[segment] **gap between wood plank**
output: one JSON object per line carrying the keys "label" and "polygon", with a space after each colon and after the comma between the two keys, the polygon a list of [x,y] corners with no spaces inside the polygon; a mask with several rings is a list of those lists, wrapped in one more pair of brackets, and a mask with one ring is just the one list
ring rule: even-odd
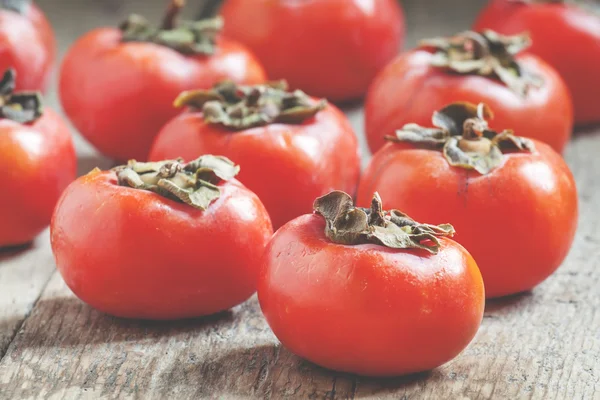
{"label": "gap between wood plank", "polygon": [[27,311],[24,316],[14,329],[12,336],[4,349],[0,349],[0,365],[8,352],[8,351],[15,340],[18,334],[23,326],[25,322],[31,315],[37,304],[40,300],[43,294],[49,283],[54,276],[59,271],[55,271],[50,274],[46,281],[43,285],[37,296],[31,306]]}

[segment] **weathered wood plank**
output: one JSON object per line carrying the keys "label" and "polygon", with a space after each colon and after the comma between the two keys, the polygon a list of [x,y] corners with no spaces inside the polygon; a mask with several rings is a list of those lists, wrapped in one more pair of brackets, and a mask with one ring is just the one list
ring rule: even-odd
{"label": "weathered wood plank", "polygon": [[[600,216],[597,212],[600,196],[596,175],[600,165],[600,132],[579,135],[566,153],[579,185],[582,219],[574,247],[565,265],[549,280],[533,292],[489,304],[482,327],[472,345],[456,360],[432,372],[404,378],[379,380],[359,378],[324,370],[300,359],[280,346],[262,318],[255,298],[230,312],[206,319],[165,324],[119,320],[99,313],[75,299],[56,272],[45,286],[54,270],[47,234],[40,237],[32,249],[16,254],[0,254],[0,357],[6,352],[0,363],[0,398],[227,398],[341,398],[437,399],[441,398],[548,399],[600,399],[600,265]],[[116,7],[106,8],[107,2],[75,0],[56,8],[54,0],[40,0],[56,27],[62,54],[72,38],[95,26],[113,23],[137,7],[154,19],[162,9],[162,0],[113,2]],[[410,46],[420,37],[451,33],[466,28],[476,11],[453,7],[435,8],[444,1],[406,1]],[[77,136],[81,173],[98,164],[105,167],[110,165]],[[356,108],[348,113],[357,132],[362,131],[362,113]],[[43,289],[42,295],[28,318],[23,322]]]}
{"label": "weathered wood plank", "polygon": [[0,359],[1,359],[24,319],[28,315],[54,271],[54,265],[48,240],[48,234],[46,231],[30,246],[0,251]]}
{"label": "weathered wood plank", "polygon": [[597,211],[600,195],[594,173],[600,169],[600,133],[579,136],[570,147],[567,155],[577,179],[581,196],[581,224],[574,247],[565,265],[550,279],[533,292],[491,303],[487,307],[482,328],[471,346],[454,361],[432,372],[408,378],[377,380],[353,377],[324,370],[300,359],[281,347],[269,330],[254,299],[228,313],[208,319],[167,324],[125,321],[103,315],[76,300],[56,273],[0,364],[0,395],[15,398],[39,396],[54,398],[72,397],[209,398],[253,397],[258,398],[381,398],[436,399],[440,398],[551,399],[600,399],[600,271],[597,260],[600,256],[600,215]]}
{"label": "weathered wood plank", "polygon": [[[46,232],[38,237],[32,246],[17,251],[13,250],[0,252],[0,359],[4,354],[5,350],[42,291],[54,270],[54,266],[49,248],[48,233]],[[124,2],[120,0],[110,2],[89,0],[85,1],[72,1],[57,8],[55,0],[42,0],[37,2],[47,13],[55,28],[59,52],[61,56],[76,37],[97,26],[116,24],[137,6],[143,8],[150,18],[158,18],[164,7],[164,1],[155,1],[150,4],[144,1]],[[79,157],[79,173],[83,174],[98,166],[106,169],[111,166],[111,162],[101,157],[76,133],[74,137]],[[54,109],[61,109],[54,86],[46,97],[47,104]],[[194,13],[193,6],[188,10],[188,14]]]}

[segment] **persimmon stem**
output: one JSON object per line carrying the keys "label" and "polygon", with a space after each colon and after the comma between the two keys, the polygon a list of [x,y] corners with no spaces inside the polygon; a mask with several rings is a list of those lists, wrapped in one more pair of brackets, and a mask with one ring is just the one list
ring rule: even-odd
{"label": "persimmon stem", "polygon": [[504,150],[514,150],[524,152],[532,152],[535,148],[533,142],[525,138],[515,136],[511,130],[505,130],[499,133],[489,128],[486,118],[493,118],[493,112],[484,104],[478,104],[464,103],[453,103],[434,113],[432,120],[434,128],[427,128],[414,124],[408,124],[396,132],[396,136],[386,136],[386,139],[395,142],[407,142],[423,148],[442,150],[444,156],[450,165],[467,169],[472,169],[482,174],[487,174],[502,164]]}
{"label": "persimmon stem", "polygon": [[164,30],[173,30],[176,26],[177,18],[182,10],[185,6],[185,0],[170,0],[169,5],[163,19],[161,27]]}

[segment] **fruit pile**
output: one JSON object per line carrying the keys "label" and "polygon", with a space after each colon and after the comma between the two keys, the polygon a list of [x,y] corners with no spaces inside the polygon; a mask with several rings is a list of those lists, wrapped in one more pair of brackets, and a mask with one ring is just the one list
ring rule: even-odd
{"label": "fruit pile", "polygon": [[[100,311],[119,317],[164,320],[199,317],[224,311],[248,299],[256,291],[266,320],[283,345],[304,358],[331,369],[373,376],[400,375],[434,368],[456,357],[473,339],[482,320],[485,300],[531,290],[558,269],[571,247],[577,225],[578,201],[574,178],[561,155],[575,125],[599,123],[600,16],[594,9],[568,1],[493,0],[471,30],[451,36],[423,39],[415,49],[396,55],[404,40],[404,16],[396,0],[350,1],[225,0],[218,16],[198,21],[179,20],[184,0],[170,0],[163,20],[158,24],[134,14],[117,26],[93,30],[74,42],[60,66],[59,97],[68,119],[98,151],[120,164],[107,172],[96,169],[76,180],[76,154],[66,122],[43,104],[42,96],[56,52],[51,27],[40,10],[28,0],[0,1],[0,67],[4,74],[0,84],[0,185],[0,248],[31,242],[49,223],[56,266],[74,294]],[[373,156],[363,172],[357,138],[344,114],[334,104],[364,98],[366,135]]]}

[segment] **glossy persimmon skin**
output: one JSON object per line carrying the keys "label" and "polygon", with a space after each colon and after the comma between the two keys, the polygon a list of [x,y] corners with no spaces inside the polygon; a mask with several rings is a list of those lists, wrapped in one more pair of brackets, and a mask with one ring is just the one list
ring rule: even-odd
{"label": "glossy persimmon skin", "polygon": [[504,34],[529,33],[533,44],[527,51],[543,59],[558,71],[566,83],[573,97],[576,125],[583,125],[600,122],[600,99],[597,94],[600,90],[600,81],[597,74],[600,69],[600,17],[570,4],[537,4],[529,5],[503,0],[496,0],[491,2],[478,18],[475,24],[475,30],[492,29]]}
{"label": "glossy persimmon skin", "polygon": [[0,119],[0,170],[4,171],[0,176],[0,186],[2,194],[0,198],[0,248],[25,244],[30,242],[44,229],[49,225],[53,210],[62,192],[76,177],[76,156],[69,130],[64,120],[49,108],[45,108],[43,115],[33,123],[22,124],[6,119]]}
{"label": "glossy persimmon skin", "polygon": [[355,194],[360,172],[360,157],[357,140],[345,116],[335,106],[329,105],[313,118],[297,125],[287,124],[275,124],[234,132],[218,126],[205,123],[200,112],[186,112],[169,122],[158,135],[150,153],[150,160],[171,159],[181,157],[186,160],[192,160],[203,154],[218,154],[226,156],[242,167],[238,179],[258,195],[269,212],[275,229],[296,217],[311,212],[314,199],[333,190],[341,190]]}
{"label": "glossy persimmon skin", "polygon": [[362,177],[358,192],[357,204],[363,206],[368,205],[373,191],[379,191],[387,208],[398,208],[417,220],[438,224],[445,222],[452,223],[457,232],[454,239],[461,244],[473,255],[482,273],[488,298],[498,297],[530,290],[547,278],[560,266],[570,249],[577,225],[578,209],[576,186],[570,170],[561,157],[548,146],[540,142],[535,142],[535,153],[510,153],[506,155],[504,164],[487,175],[449,165],[440,151],[416,149],[407,144],[387,144],[375,154]]}
{"label": "glossy persimmon skin", "polygon": [[205,212],[147,191],[122,187],[118,185],[115,173],[96,171],[80,178],[68,187],[58,204],[51,224],[51,242],[58,269],[67,284],[80,299],[102,312],[121,317],[160,320],[168,320],[204,316],[228,309],[246,300],[255,290],[261,255],[272,233],[272,227],[267,213],[259,199],[235,179],[221,184],[221,197],[209,205]]}
{"label": "glossy persimmon skin", "polygon": [[16,84],[16,91],[31,90],[37,90],[44,91],[48,86],[55,57],[56,47],[54,34],[50,24],[43,13],[35,4],[31,2],[23,14],[8,10],[0,9],[0,71],[4,71],[10,68],[14,69],[18,77]]}
{"label": "glossy persimmon skin", "polygon": [[324,234],[325,220],[319,215],[304,215],[290,222],[277,231],[266,250],[258,286],[258,296],[262,310],[271,328],[282,344],[298,355],[326,368],[369,376],[394,376],[428,370],[439,366],[457,356],[475,336],[483,316],[485,297],[481,275],[474,260],[464,248],[451,240],[442,238],[440,252],[434,256],[422,250],[398,250],[372,244],[349,246],[332,243]]}
{"label": "glossy persimmon skin", "polygon": [[401,49],[404,39],[404,15],[396,0],[365,1],[361,0],[320,0],[298,1],[274,0],[226,0],[220,10],[225,21],[224,34],[247,45],[263,63],[270,79],[286,79],[293,87],[302,89],[312,95],[327,98],[332,101],[341,101],[362,98],[371,80]]}
{"label": "glossy persimmon skin", "polygon": [[255,57],[243,46],[223,38],[219,39],[216,53],[211,56],[186,56],[167,47],[149,43],[120,43],[122,35],[118,29],[100,28],[88,33],[75,42],[64,59],[60,75],[60,97],[65,112],[82,135],[102,153],[118,161],[125,161],[132,158],[141,161],[146,160],[152,141],[162,126],[180,112],[172,106],[174,99],[184,90],[208,88],[225,79],[244,84],[262,83],[265,79],[264,71]]}
{"label": "glossy persimmon skin", "polygon": [[476,75],[457,75],[431,65],[433,54],[427,50],[413,50],[398,57],[379,74],[371,86],[365,104],[365,124],[368,143],[373,153],[385,144],[385,135],[391,135],[408,123],[416,123],[430,128],[432,114],[453,102],[464,101],[477,104],[481,102],[486,103],[494,112],[493,126],[498,130],[511,129],[518,135],[527,135],[550,144],[556,151],[562,152],[571,135],[573,123],[573,112],[571,100],[568,90],[563,81],[551,67],[535,56],[525,55],[517,57],[524,67],[540,76],[545,84],[540,88],[531,88],[525,97],[517,94],[500,81]]}

